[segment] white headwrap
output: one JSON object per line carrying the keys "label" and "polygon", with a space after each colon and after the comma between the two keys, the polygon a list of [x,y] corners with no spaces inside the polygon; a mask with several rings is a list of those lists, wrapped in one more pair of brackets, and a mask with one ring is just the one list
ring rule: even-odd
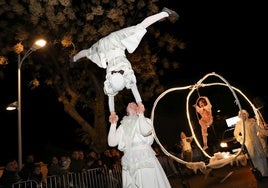
{"label": "white headwrap", "polygon": [[111,75],[110,80],[111,85],[114,91],[121,91],[125,86],[125,81],[123,75],[119,73],[115,73]]}

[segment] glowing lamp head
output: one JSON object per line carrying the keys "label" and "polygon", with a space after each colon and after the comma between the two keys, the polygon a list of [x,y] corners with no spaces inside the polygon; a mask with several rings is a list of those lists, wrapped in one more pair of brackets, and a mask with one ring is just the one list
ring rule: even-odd
{"label": "glowing lamp head", "polygon": [[40,39],[36,41],[31,48],[31,50],[33,50],[34,51],[39,49],[45,46],[47,42],[45,40],[41,39]]}

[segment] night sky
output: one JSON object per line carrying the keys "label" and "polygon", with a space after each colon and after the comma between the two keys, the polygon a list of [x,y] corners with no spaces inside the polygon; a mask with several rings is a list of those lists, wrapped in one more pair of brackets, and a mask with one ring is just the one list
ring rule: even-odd
{"label": "night sky", "polygon": [[[215,72],[221,75],[232,85],[240,89],[251,99],[260,99],[265,105],[267,100],[267,75],[266,71],[267,53],[267,40],[266,17],[263,4],[253,4],[244,2],[240,4],[228,3],[224,0],[221,4],[217,1],[211,4],[202,4],[198,3],[186,4],[178,2],[178,6],[172,5],[173,1],[167,1],[170,6],[180,14],[180,18],[174,27],[167,28],[173,34],[179,33],[189,42],[187,50],[180,60],[180,69],[170,71],[162,80],[167,89],[174,87],[180,87],[194,84],[200,79],[208,73]],[[40,157],[45,149],[43,144],[49,142],[53,143],[57,141],[59,148],[72,147],[74,134],[74,129],[79,126],[69,117],[64,113],[62,105],[58,103],[56,97],[52,91],[46,88],[40,88],[34,92],[30,91],[26,86],[22,86],[22,94],[24,98],[22,105],[23,144],[26,145],[22,151],[26,153],[31,152],[26,149],[37,151]],[[17,158],[13,151],[17,152],[17,115],[16,111],[7,112],[4,108],[7,104],[16,100],[17,92],[17,76],[16,67],[7,67],[10,71],[0,69],[0,86],[1,90],[0,99],[1,106],[0,119],[0,128],[1,136],[0,140],[1,152],[1,161],[12,157]],[[182,125],[187,121],[185,113],[185,102],[188,91],[173,92],[162,100],[157,108],[157,111],[155,124],[156,130],[163,142],[172,143],[176,142],[179,138],[179,131],[188,128]],[[227,88],[208,87],[210,88],[200,88],[200,94],[209,96],[212,100],[213,109],[222,108],[233,105],[234,101]],[[235,106],[232,111],[224,113],[232,116],[239,110]],[[196,114],[192,112],[193,119],[196,120]],[[195,100],[195,96],[193,98],[192,104]],[[246,104],[245,108],[250,108]]]}

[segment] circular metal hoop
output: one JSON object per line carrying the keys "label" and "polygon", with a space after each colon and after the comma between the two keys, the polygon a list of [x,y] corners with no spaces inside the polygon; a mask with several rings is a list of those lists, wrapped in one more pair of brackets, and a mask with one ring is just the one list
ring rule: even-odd
{"label": "circular metal hoop", "polygon": [[[213,72],[206,75],[201,79],[194,85],[190,85],[188,86],[171,88],[165,91],[155,100],[151,113],[151,119],[153,123],[154,117],[154,112],[157,105],[160,100],[167,94],[174,91],[190,89],[190,91],[187,96],[186,105],[186,114],[190,128],[190,129],[195,141],[199,148],[203,153],[203,154],[209,158],[212,158],[209,154],[204,151],[196,137],[194,132],[189,111],[189,100],[193,92],[200,87],[206,87],[218,85],[228,87],[232,94],[239,109],[240,112],[242,109],[240,102],[236,94],[236,92],[238,93],[249,103],[253,110],[256,118],[257,118],[258,125],[263,119],[259,111],[258,110],[250,100],[238,89],[230,85],[227,80],[226,80],[221,76]],[[181,159],[168,152],[162,145],[158,138],[156,133],[153,129],[153,133],[155,140],[165,154],[178,162],[183,164],[187,164],[188,162]],[[207,78],[213,76],[220,78],[219,79],[223,82],[207,83],[203,83]],[[244,146],[245,138],[243,137],[243,141],[241,145],[241,150],[235,154],[235,157],[239,155],[242,151],[242,149]],[[245,130],[245,126],[243,121],[243,135],[244,135]]]}

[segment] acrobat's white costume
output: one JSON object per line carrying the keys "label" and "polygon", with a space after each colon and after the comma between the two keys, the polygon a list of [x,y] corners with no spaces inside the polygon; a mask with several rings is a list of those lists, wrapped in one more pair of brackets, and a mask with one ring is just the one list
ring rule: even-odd
{"label": "acrobat's white costume", "polygon": [[123,188],[171,188],[170,184],[162,167],[156,156],[155,152],[151,146],[154,142],[154,138],[152,134],[153,126],[152,121],[148,118],[144,117],[144,114],[138,115],[132,115],[124,116],[123,120],[121,121],[120,125],[116,130],[116,124],[111,124],[108,136],[108,142],[109,146],[113,147],[118,145],[118,149],[124,153],[124,154],[121,160],[122,168],[122,172]]}
{"label": "acrobat's white costume", "polygon": [[126,57],[125,52],[126,48],[129,53],[133,53],[139,44],[141,40],[147,31],[146,28],[152,24],[166,17],[174,17],[178,20],[178,14],[170,9],[163,8],[162,12],[148,17],[138,24],[134,26],[128,27],[111,33],[107,36],[102,38],[88,49],[82,50],[72,57],[74,62],[75,62],[81,58],[86,57],[95,63],[102,68],[106,68],[106,79],[104,83],[104,90],[105,94],[109,96],[109,108],[110,112],[114,112],[114,96],[120,91],[126,87],[127,89],[131,89],[136,101],[138,104],[142,102],[142,100],[136,85],[136,78],[133,70],[131,64]]}
{"label": "acrobat's white costume", "polygon": [[[242,110],[238,115],[240,118],[244,117],[245,131],[245,144],[246,148],[255,168],[256,168],[261,172],[262,176],[268,176],[268,164],[267,162],[265,153],[261,143],[257,135],[257,131],[262,131],[260,127],[257,124],[256,120],[253,118],[248,118],[249,114],[246,110]],[[243,140],[242,133],[243,123],[241,119],[240,121],[238,121],[235,127],[234,134],[235,137],[241,144]]]}

